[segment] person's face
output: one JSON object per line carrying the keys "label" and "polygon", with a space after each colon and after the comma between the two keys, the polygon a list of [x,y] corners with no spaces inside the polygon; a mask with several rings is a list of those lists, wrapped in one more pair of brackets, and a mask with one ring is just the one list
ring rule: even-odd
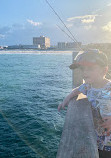
{"label": "person's face", "polygon": [[83,75],[83,79],[85,80],[85,84],[86,83],[92,84],[98,82],[100,80],[101,81],[104,77],[105,73],[104,68],[100,66],[95,64],[96,65],[90,66],[81,66],[82,73]]}

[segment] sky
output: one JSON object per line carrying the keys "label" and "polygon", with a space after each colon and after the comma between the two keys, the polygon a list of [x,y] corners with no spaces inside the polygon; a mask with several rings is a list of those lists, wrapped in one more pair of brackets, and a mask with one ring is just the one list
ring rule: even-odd
{"label": "sky", "polygon": [[[0,0],[0,44],[1,46],[21,44],[33,44],[33,37],[45,36],[50,38],[51,45],[55,45],[59,42],[73,42],[66,34],[65,32],[69,33],[59,19],[54,13],[45,0]],[[111,43],[111,0],[92,0],[94,1],[88,0],[47,0],[57,13],[68,28],[73,35],[75,40],[84,44],[93,43]]]}

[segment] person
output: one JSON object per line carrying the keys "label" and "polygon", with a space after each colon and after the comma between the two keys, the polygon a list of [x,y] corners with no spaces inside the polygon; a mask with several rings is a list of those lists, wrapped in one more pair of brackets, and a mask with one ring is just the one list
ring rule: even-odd
{"label": "person", "polygon": [[97,142],[99,154],[100,158],[110,158],[111,156],[111,81],[106,78],[106,75],[108,71],[108,60],[106,55],[98,50],[90,50],[82,53],[79,53],[76,57],[74,61],[70,66],[71,69],[79,68],[82,70],[81,72],[83,76],[85,83],[74,89],[72,91],[63,101],[58,107],[58,110],[64,109],[69,103],[72,98],[79,95],[81,93],[82,93],[87,96],[88,99],[91,104],[92,111],[94,124],[95,130],[97,137]]}

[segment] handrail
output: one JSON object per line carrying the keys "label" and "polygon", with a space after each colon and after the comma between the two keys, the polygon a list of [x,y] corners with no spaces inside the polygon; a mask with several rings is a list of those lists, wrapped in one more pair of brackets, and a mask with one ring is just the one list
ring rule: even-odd
{"label": "handrail", "polygon": [[59,147],[56,158],[99,158],[97,146],[96,137],[94,129],[92,113],[90,104],[87,99],[82,99],[78,100],[72,99],[69,104],[67,111],[66,117],[61,139],[59,146]]}

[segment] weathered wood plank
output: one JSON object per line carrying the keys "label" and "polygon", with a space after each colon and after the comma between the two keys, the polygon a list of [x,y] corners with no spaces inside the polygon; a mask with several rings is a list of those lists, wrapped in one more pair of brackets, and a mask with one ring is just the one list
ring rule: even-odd
{"label": "weathered wood plank", "polygon": [[99,158],[98,153],[97,145],[96,142],[96,138],[94,129],[92,113],[89,102],[88,103],[87,99],[81,99],[77,101],[74,99],[72,100],[71,100],[70,104],[69,104],[66,116],[65,122],[61,139],[59,147],[56,158]]}

